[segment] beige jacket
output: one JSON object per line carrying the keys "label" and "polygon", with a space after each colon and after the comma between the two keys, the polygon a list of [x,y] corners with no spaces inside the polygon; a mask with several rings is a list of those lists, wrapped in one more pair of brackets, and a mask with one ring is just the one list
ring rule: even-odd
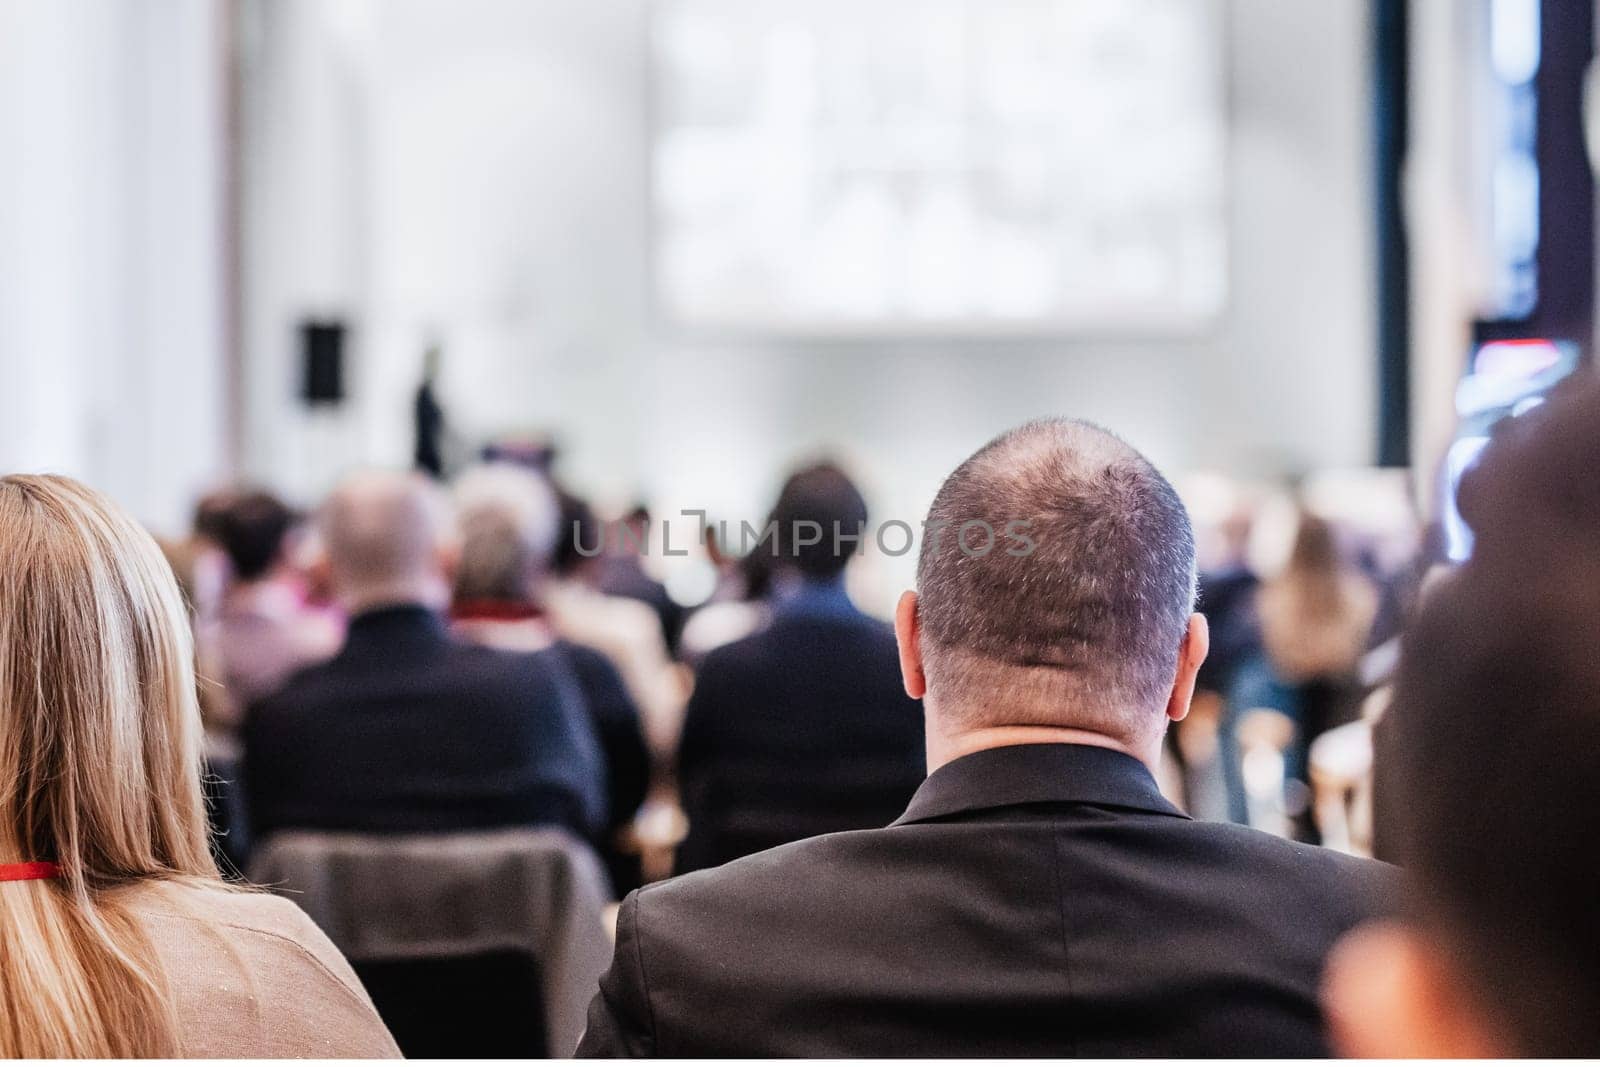
{"label": "beige jacket", "polygon": [[166,967],[176,998],[184,1056],[194,1058],[395,1058],[400,1052],[347,961],[314,923],[292,902],[261,892],[239,892],[151,881],[121,890],[123,906],[142,923]]}

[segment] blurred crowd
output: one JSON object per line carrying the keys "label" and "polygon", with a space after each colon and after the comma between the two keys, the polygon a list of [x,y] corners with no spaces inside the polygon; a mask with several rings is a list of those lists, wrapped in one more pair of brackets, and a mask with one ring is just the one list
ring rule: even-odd
{"label": "blurred crowd", "polygon": [[[832,830],[883,826],[902,811],[924,775],[921,709],[903,692],[891,628],[854,605],[844,579],[857,545],[778,546],[774,532],[814,521],[822,530],[865,526],[868,505],[844,469],[822,462],[792,472],[755,544],[722,544],[712,523],[688,547],[716,569],[714,591],[700,604],[680,604],[653,573],[660,533],[644,505],[605,517],[553,475],[549,450],[498,444],[448,482],[432,472],[357,474],[310,511],[248,486],[219,490],[199,500],[188,537],[162,543],[192,605],[210,777],[208,801],[224,859],[245,871],[253,841],[282,828],[404,831],[557,824],[590,841],[604,860],[616,898],[645,882]],[[1200,607],[1211,624],[1211,653],[1199,675],[1193,713],[1168,735],[1160,776],[1163,792],[1192,814],[1370,855],[1371,726],[1381,715],[1398,636],[1439,550],[1411,521],[1398,482],[1363,487],[1328,508],[1303,486],[1265,486],[1210,477],[1186,485],[1200,546]],[[467,692],[501,719],[462,713]]]}
{"label": "blurred crowd", "polygon": [[[722,574],[712,598],[693,609],[677,604],[647,571],[650,517],[642,508],[606,521],[533,462],[500,453],[445,485],[421,473],[374,472],[353,476],[313,512],[299,511],[261,489],[224,489],[199,501],[189,537],[162,543],[192,607],[212,815],[223,856],[237,871],[248,867],[252,842],[279,830],[426,831],[528,825],[561,826],[591,843],[605,860],[617,896],[650,879],[821,832],[884,823],[898,813],[922,776],[920,709],[900,690],[891,630],[853,607],[842,583],[849,552],[797,550],[777,565],[770,540],[735,558],[719,554],[712,532],[702,543]],[[865,519],[865,501],[842,471],[823,463],[795,474],[773,512],[787,521],[854,524]]]}

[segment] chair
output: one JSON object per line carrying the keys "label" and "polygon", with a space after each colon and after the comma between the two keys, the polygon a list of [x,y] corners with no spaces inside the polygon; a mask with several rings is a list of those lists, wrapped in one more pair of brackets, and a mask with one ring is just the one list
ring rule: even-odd
{"label": "chair", "polygon": [[612,952],[605,921],[606,879],[589,846],[558,830],[509,830],[473,833],[393,836],[311,831],[278,832],[256,847],[250,869],[251,880],[295,900],[350,960],[407,1057],[570,1056],[581,1037],[588,1005]]}

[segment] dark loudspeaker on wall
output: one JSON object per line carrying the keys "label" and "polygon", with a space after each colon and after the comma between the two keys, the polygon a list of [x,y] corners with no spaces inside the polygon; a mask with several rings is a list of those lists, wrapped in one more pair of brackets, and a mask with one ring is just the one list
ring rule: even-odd
{"label": "dark loudspeaker on wall", "polygon": [[310,405],[338,405],[344,398],[343,358],[346,327],[341,321],[306,321],[301,324],[300,332],[303,372],[302,398]]}

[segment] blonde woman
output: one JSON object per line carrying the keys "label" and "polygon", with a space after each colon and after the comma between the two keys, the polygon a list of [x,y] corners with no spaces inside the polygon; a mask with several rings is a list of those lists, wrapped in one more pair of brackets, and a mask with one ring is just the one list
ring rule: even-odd
{"label": "blonde woman", "polygon": [[[1309,783],[1307,763],[1310,744],[1327,731],[1358,718],[1361,695],[1357,667],[1368,641],[1379,604],[1379,592],[1340,544],[1337,530],[1327,519],[1302,511],[1289,559],[1282,573],[1262,586],[1257,599],[1261,639],[1278,691],[1294,714],[1292,725],[1280,716],[1245,716],[1237,731],[1248,748],[1253,735],[1257,747],[1278,749],[1286,754],[1285,773],[1303,786]],[[1314,815],[1308,808],[1295,804],[1292,831],[1298,839],[1321,843]]]}
{"label": "blonde woman", "polygon": [[209,851],[199,775],[200,733],[190,634],[181,594],[153,539],[105,498],[70,479],[48,476],[0,476],[0,1056],[380,1057],[399,1053],[346,961],[302,912],[281,898],[224,887]]}
{"label": "blonde woman", "polygon": [[1353,674],[1370,635],[1380,599],[1378,591],[1340,547],[1337,530],[1328,520],[1304,511],[1299,519],[1290,557],[1282,573],[1261,587],[1258,604],[1263,643],[1282,681],[1300,685],[1317,679],[1345,679]]}

